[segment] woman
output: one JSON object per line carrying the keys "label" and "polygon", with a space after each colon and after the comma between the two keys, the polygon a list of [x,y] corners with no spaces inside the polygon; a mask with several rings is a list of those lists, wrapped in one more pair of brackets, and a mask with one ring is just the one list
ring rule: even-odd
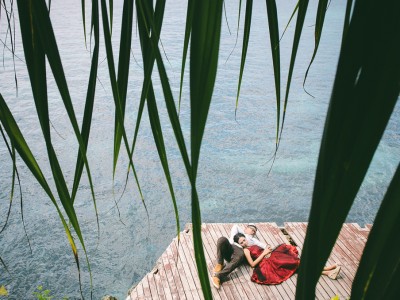
{"label": "woman", "polygon": [[[296,271],[300,263],[297,248],[291,245],[283,244],[279,245],[273,251],[268,245],[266,249],[264,249],[256,245],[249,246],[245,236],[241,233],[239,233],[234,236],[234,241],[243,247],[245,256],[250,266],[254,268],[251,278],[252,281],[261,284],[279,284],[291,277]],[[334,265],[332,265],[324,268],[322,274],[328,276],[332,279],[336,279],[341,267]]]}

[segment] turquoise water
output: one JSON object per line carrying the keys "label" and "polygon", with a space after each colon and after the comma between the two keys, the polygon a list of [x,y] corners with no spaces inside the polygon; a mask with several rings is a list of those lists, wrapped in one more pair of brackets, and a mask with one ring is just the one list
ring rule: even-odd
{"label": "turquoise water", "polygon": [[[316,2],[311,1],[294,73],[283,137],[276,161],[269,176],[270,160],[275,146],[275,97],[265,4],[261,1],[255,2],[250,43],[236,119],[235,114],[236,92],[240,62],[241,34],[236,48],[237,1],[226,3],[227,17],[223,22],[220,59],[216,85],[203,143],[199,170],[198,189],[204,222],[266,222],[307,221],[320,142],[338,57],[344,13],[345,1],[332,2],[328,11],[319,52],[309,74],[306,87],[314,98],[305,93],[302,86],[304,75],[313,50],[313,30]],[[116,177],[113,184],[112,165],[114,109],[103,45],[102,45],[89,157],[94,181],[100,220],[100,236],[98,240],[96,219],[87,180],[84,175],[76,203],[77,214],[80,220],[93,273],[94,300],[109,293],[123,300],[128,289],[150,271],[157,259],[176,234],[174,211],[149,126],[147,114],[144,115],[134,159],[148,210],[149,218],[139,197],[138,191],[132,176],[123,195],[127,158],[122,148]],[[12,278],[1,268],[0,285],[6,285],[12,299],[29,299],[38,284],[48,288],[59,298],[66,296],[74,299],[79,297],[77,270],[64,231],[53,206],[24,165],[18,161],[23,197],[23,211],[28,235],[33,248],[31,253],[21,224],[21,210],[17,191],[7,229],[0,236],[0,254],[12,274]],[[91,54],[85,49],[81,19],[80,2],[64,3],[53,1],[51,14],[71,94],[79,120],[82,118]],[[399,162],[400,152],[400,108],[397,106],[362,187],[348,217],[347,222],[372,223],[387,186]],[[14,73],[11,54],[4,50],[4,66],[0,71],[0,90],[16,117],[44,173],[50,178],[50,172],[36,115],[27,74],[24,63],[16,58],[18,95],[15,91]],[[162,37],[169,77],[176,100],[178,96],[186,1],[172,1],[167,3]],[[58,93],[54,86],[48,90],[54,143],[68,183],[72,185],[77,145]],[[154,76],[156,91],[180,215],[181,226],[190,221],[190,189],[181,159],[167,117],[157,76]],[[143,71],[137,36],[134,31],[133,57],[128,95],[130,100],[126,120],[129,137],[132,139]],[[4,144],[0,141],[0,200],[0,224],[5,219],[10,190],[11,163]],[[281,41],[282,63],[282,82],[286,81],[294,24],[292,24]],[[189,103],[188,76],[186,76],[180,115],[187,142],[189,130]],[[296,2],[292,0],[278,6],[281,33],[289,19]],[[114,30],[115,54],[119,37],[120,4],[116,4]],[[88,296],[89,276],[82,258],[84,292]],[[23,55],[17,24],[17,54],[23,61]],[[5,19],[2,15],[0,38],[5,39]],[[50,74],[48,83],[54,85],[54,81]],[[118,201],[118,211],[113,200]]]}

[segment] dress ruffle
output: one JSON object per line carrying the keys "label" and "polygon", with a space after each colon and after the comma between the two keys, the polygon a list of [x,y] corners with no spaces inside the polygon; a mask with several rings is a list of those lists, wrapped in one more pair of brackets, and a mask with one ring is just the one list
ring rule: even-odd
{"label": "dress ruffle", "polygon": [[[271,284],[269,285],[279,284],[291,277],[296,271],[300,263],[300,260],[298,256],[298,252],[297,248],[291,245],[281,244],[272,251],[270,257],[262,259],[262,260],[254,269],[251,278],[252,281],[261,284]],[[248,248],[253,259],[254,260],[262,253],[264,249],[260,248],[259,246],[253,245]]]}

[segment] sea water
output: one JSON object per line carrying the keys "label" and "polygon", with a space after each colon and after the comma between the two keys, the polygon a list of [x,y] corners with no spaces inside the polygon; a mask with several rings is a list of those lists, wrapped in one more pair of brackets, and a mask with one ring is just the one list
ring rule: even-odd
{"label": "sea water", "polygon": [[[223,18],[218,73],[201,151],[197,185],[203,222],[275,222],[280,226],[286,221],[308,221],[320,142],[338,60],[346,0],[331,2],[327,14],[319,51],[309,73],[305,87],[312,97],[304,91],[302,83],[314,46],[314,27],[317,2],[310,2],[294,70],[284,129],[277,157],[271,169],[271,160],[275,147],[276,123],[276,99],[266,10],[264,1],[255,1],[249,46],[238,105],[236,111],[236,97],[240,64],[244,12],[242,8],[237,42],[238,1],[225,2],[226,14]],[[84,171],[75,203],[93,276],[93,298],[98,299],[107,293],[124,300],[128,289],[150,271],[158,258],[177,233],[174,210],[169,191],[160,163],[145,110],[134,155],[134,160],[145,204],[141,201],[136,183],[131,173],[124,192],[128,161],[125,148],[122,144],[116,175],[112,174],[114,109],[102,37],[100,61],[88,155],[94,184],[99,220],[99,232],[87,177]],[[0,265],[0,285],[5,285],[10,294],[9,299],[29,299],[40,284],[57,297],[80,298],[77,268],[63,228],[53,205],[19,158],[17,162],[21,185],[16,185],[10,217],[6,229],[0,236],[0,256],[6,264],[10,274]],[[76,1],[51,1],[51,17],[78,122],[82,122],[91,57],[89,33],[85,48],[80,2]],[[55,191],[44,143],[36,114],[19,31],[18,15],[15,15],[16,48],[15,71],[12,57],[7,48],[3,48],[3,65],[0,71],[0,91],[7,102],[51,187]],[[361,224],[372,223],[387,187],[399,162],[400,153],[399,126],[400,109],[397,105],[363,184],[346,221]],[[49,101],[52,140],[70,190],[72,186],[77,150],[77,143],[50,70],[48,68]],[[167,2],[161,38],[164,52],[164,60],[175,99],[178,103],[180,73],[187,2],[182,0]],[[158,76],[153,75],[154,84],[179,213],[181,229],[191,220],[190,186],[168,119]],[[133,137],[143,76],[138,32],[134,29],[133,38],[126,124],[129,140]],[[0,141],[0,170],[1,186],[0,223],[4,225],[11,191],[12,163],[5,144]],[[180,112],[180,118],[187,145],[189,145],[190,115],[189,60],[186,67]],[[295,23],[294,19],[281,41],[282,94],[285,90]],[[279,29],[282,34],[297,1],[278,1]],[[117,63],[122,5],[114,2],[113,46]],[[90,281],[82,247],[79,247],[83,292],[89,298]],[[1,18],[0,37],[10,47],[4,13]],[[88,0],[86,25],[90,19]],[[21,207],[19,187],[22,191],[23,203]],[[26,235],[22,222],[21,208],[26,228]]]}

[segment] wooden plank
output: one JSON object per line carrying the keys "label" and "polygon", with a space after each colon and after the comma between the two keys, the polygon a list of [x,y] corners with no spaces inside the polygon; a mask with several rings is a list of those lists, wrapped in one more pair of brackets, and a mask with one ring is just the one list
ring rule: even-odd
{"label": "wooden plank", "polygon": [[158,290],[157,292],[156,282],[155,282],[153,273],[149,273],[146,277],[147,277],[151,293],[151,299],[159,299]]}
{"label": "wooden plank", "polygon": [[[179,253],[176,251],[174,254],[174,242],[173,242],[167,247],[166,252],[167,258],[169,262],[171,269],[172,276],[176,285],[178,294],[178,299],[192,299],[191,294],[189,290],[187,280],[182,280],[180,273],[178,269],[178,257]],[[187,287],[188,295],[186,295],[185,288],[186,285]]]}
{"label": "wooden plank", "polygon": [[[185,264],[185,254],[181,251],[178,250],[178,239],[176,238],[175,237],[172,243],[171,242],[172,259],[175,263],[176,261],[176,266],[177,272],[182,283],[183,288],[187,299],[197,299],[197,291],[195,292],[192,290],[196,288],[191,288],[190,282],[191,284],[192,282],[194,287],[194,282],[191,278],[191,275],[187,269],[187,264]],[[179,249],[181,249],[181,243],[179,243]]]}
{"label": "wooden plank", "polygon": [[185,279],[189,288],[188,290],[192,296],[193,299],[197,299],[200,297],[192,274],[189,265],[188,258],[190,261],[191,257],[186,257],[186,254],[184,249],[186,241],[182,241],[182,237],[183,231],[181,234],[181,238],[178,245],[178,240],[174,238],[174,244],[173,244],[176,250],[179,254],[178,259],[178,267],[181,266],[183,272],[181,272],[182,275]]}
{"label": "wooden plank", "polygon": [[142,281],[143,290],[144,294],[144,298],[142,299],[151,299],[152,297],[152,296],[148,280],[147,277],[149,276],[145,276]]}
{"label": "wooden plank", "polygon": [[163,300],[167,299],[165,292],[164,286],[165,282],[164,283],[165,278],[161,275],[162,264],[161,263],[161,259],[159,258],[158,262],[157,260],[157,265],[156,270],[157,268],[157,273],[154,274],[154,280],[156,284],[156,287],[158,292],[159,298]]}
{"label": "wooden plank", "polygon": [[182,234],[182,238],[185,242],[183,247],[182,248],[184,251],[186,256],[190,271],[192,273],[192,277],[194,281],[199,299],[204,299],[200,282],[198,275],[197,268],[194,256],[194,252],[192,236],[191,230]]}
{"label": "wooden plank", "polygon": [[347,229],[350,235],[354,235],[357,241],[357,244],[359,252],[359,261],[361,258],[362,254],[364,250],[365,245],[367,241],[369,231],[368,233],[367,231],[362,229],[358,224],[351,223],[349,224],[344,224],[344,228]]}
{"label": "wooden plank", "polygon": [[362,228],[358,225],[360,224],[355,223],[351,223],[352,227],[357,230],[358,233],[362,235],[365,239],[369,239],[368,238],[370,232],[370,228],[366,226]]}
{"label": "wooden plank", "polygon": [[353,229],[350,224],[344,224],[340,233],[341,241],[343,241],[347,249],[351,251],[355,258],[354,263],[359,266],[359,261],[361,257],[365,245],[366,239],[366,238],[356,230],[353,230]]}
{"label": "wooden plank", "polygon": [[134,288],[131,288],[131,290],[127,298],[127,300],[129,299],[130,300],[134,300],[138,298],[137,288],[137,284]]}
{"label": "wooden plank", "polygon": [[[164,252],[161,257],[162,257],[163,269],[162,267],[163,273],[161,274],[165,274],[166,280],[167,284],[164,283],[165,288],[167,297],[167,300],[169,296],[168,291],[169,291],[172,298],[173,299],[179,299],[177,287],[174,280],[172,272],[170,263],[166,251],[164,251]],[[166,287],[168,283],[169,288]]]}
{"label": "wooden plank", "polygon": [[156,274],[159,274],[166,299],[167,300],[172,300],[173,298],[172,292],[169,281],[169,277],[166,272],[164,262],[164,258],[165,254],[163,253],[161,257],[161,263],[158,268],[159,272]]}
{"label": "wooden plank", "polygon": [[143,279],[142,282],[141,280],[137,286],[137,299],[138,299],[142,300],[146,298],[144,296],[143,285]]}

